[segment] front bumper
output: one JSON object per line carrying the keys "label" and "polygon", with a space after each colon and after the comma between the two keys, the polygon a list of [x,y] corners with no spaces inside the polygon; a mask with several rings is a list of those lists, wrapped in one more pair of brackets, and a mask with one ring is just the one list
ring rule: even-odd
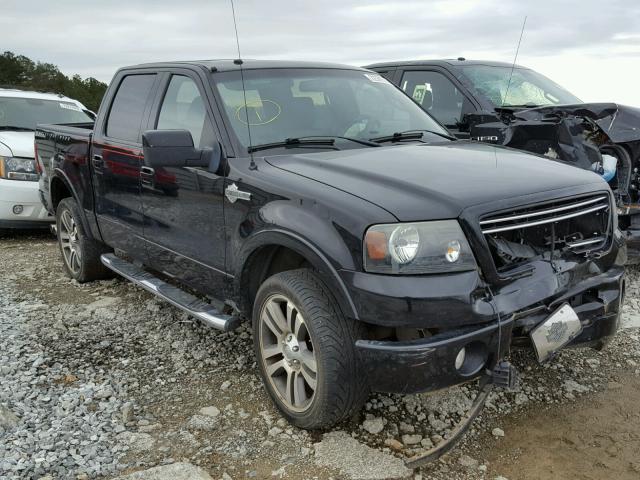
{"label": "front bumper", "polygon": [[[0,228],[28,228],[41,227],[48,228],[49,224],[53,222],[54,218],[47,212],[40,199],[38,184],[37,182],[22,181],[0,179]],[[21,213],[14,213],[14,206],[21,206]]]}
{"label": "front bumper", "polygon": [[[379,276],[371,281],[372,289],[365,294],[361,287],[357,298],[373,298],[384,282],[399,279],[405,288],[398,290],[387,290],[385,299],[367,306],[365,311],[376,313],[371,317],[360,317],[365,322],[388,326],[420,328],[433,333],[431,337],[407,342],[359,340],[356,344],[362,364],[368,376],[371,388],[375,391],[395,393],[414,393],[434,390],[466,382],[493,368],[508,352],[512,345],[530,347],[529,334],[533,328],[554,312],[561,304],[568,303],[576,311],[583,328],[582,333],[570,343],[568,347],[585,346],[600,347],[617,331],[624,288],[624,266],[616,264],[603,271],[593,261],[579,265],[552,265],[542,261],[535,264],[533,274],[492,290],[483,285],[475,272],[461,274],[409,278],[411,283],[403,284],[404,279]],[[455,365],[456,358],[463,347],[467,350],[466,360],[472,363],[458,370]],[[388,296],[397,291],[404,295],[394,298]],[[422,292],[422,298],[412,297],[416,292]],[[360,281],[356,284],[362,287],[368,282]],[[451,290],[456,292],[443,295]]]}
{"label": "front bumper", "polygon": [[[509,351],[513,321],[513,317],[505,320],[496,321],[484,326],[460,328],[435,335],[427,339],[401,342],[358,340],[356,344],[360,359],[372,389],[379,392],[398,393],[408,394],[439,389],[466,382],[483,374],[486,369],[492,369],[498,361]],[[460,369],[455,367],[456,359],[464,347],[466,352],[465,359]]]}

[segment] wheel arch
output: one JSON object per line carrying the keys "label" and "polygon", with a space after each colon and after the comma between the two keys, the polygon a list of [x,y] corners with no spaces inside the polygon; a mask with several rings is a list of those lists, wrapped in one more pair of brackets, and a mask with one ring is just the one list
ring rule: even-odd
{"label": "wheel arch", "polygon": [[347,288],[337,270],[326,256],[309,240],[295,233],[283,230],[263,230],[253,235],[245,244],[239,256],[234,279],[234,292],[242,310],[247,316],[251,312],[255,296],[260,285],[273,274],[306,266],[314,270],[332,293],[343,313],[348,317],[358,319],[358,314]]}
{"label": "wheel arch", "polygon": [[56,169],[50,181],[49,187],[51,207],[54,215],[61,200],[65,198],[73,198],[78,205],[81,217],[80,220],[87,235],[94,239],[93,230],[90,225],[81,201],[72,183],[63,170]]}

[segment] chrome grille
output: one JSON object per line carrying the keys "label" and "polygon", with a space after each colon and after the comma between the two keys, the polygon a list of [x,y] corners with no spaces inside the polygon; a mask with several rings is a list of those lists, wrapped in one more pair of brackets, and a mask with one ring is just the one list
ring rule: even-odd
{"label": "chrome grille", "polygon": [[538,256],[551,259],[568,254],[587,254],[604,250],[607,246],[611,237],[611,218],[612,212],[610,195],[604,191],[593,195],[559,199],[542,204],[519,207],[510,211],[490,214],[481,218],[479,224],[488,242],[494,258],[499,269],[521,263]]}
{"label": "chrome grille", "polygon": [[560,221],[610,208],[610,201],[608,195],[603,194],[592,198],[577,200],[573,199],[566,202],[556,202],[551,206],[547,205],[542,207],[519,210],[509,215],[504,216],[490,217],[480,221],[483,233],[483,235],[536,226]]}

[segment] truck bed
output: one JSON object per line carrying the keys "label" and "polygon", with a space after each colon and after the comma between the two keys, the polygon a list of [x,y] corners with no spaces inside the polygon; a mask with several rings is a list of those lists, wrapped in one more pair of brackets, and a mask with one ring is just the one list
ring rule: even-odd
{"label": "truck bed", "polygon": [[[40,186],[42,200],[45,206],[50,213],[54,214],[58,199],[59,189],[64,188],[70,191],[86,211],[93,211],[93,201],[90,162],[90,147],[94,124],[90,122],[85,123],[65,124],[41,124],[37,126],[35,134],[36,158],[41,169]],[[51,174],[56,170],[61,171],[66,181],[64,185],[51,181],[55,177]]]}

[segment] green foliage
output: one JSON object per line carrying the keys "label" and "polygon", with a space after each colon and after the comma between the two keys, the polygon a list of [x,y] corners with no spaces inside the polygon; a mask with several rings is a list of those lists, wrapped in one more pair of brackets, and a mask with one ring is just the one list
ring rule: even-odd
{"label": "green foliage", "polygon": [[108,84],[91,77],[83,79],[78,75],[69,78],[61,72],[55,64],[36,62],[22,55],[17,55],[12,52],[6,51],[0,57],[0,87],[15,88],[62,94],[79,101],[91,110],[97,111]]}

